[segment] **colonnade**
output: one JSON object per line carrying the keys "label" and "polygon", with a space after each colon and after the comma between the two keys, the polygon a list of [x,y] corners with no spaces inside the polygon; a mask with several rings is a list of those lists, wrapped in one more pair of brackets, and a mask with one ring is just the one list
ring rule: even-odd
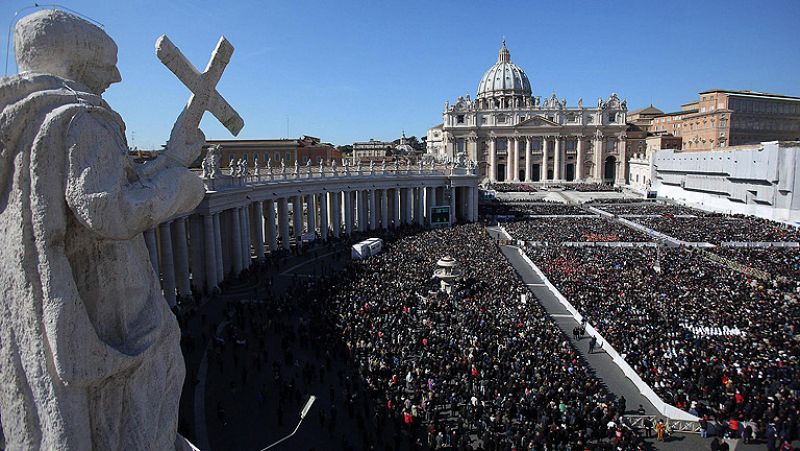
{"label": "colonnade", "polygon": [[[323,242],[356,233],[415,224],[422,226],[452,225],[455,221],[476,222],[478,215],[478,176],[471,174],[458,180],[454,177],[420,183],[382,184],[375,181],[340,184],[335,190],[325,186],[300,186],[298,181],[269,183],[222,191],[209,191],[202,203],[192,214],[167,221],[144,234],[155,272],[160,275],[164,294],[170,306],[175,306],[179,298],[190,296],[194,293],[212,293],[225,278],[236,276],[256,261],[263,261],[282,249],[288,250],[299,243],[319,240]],[[450,215],[443,223],[436,223],[432,213],[435,206],[449,206]]]}
{"label": "colonnade", "polygon": [[[625,184],[626,159],[625,136],[608,137],[598,133],[593,136],[575,135],[566,136],[560,135],[545,135],[494,137],[488,138],[486,160],[487,164],[486,175],[491,182],[503,181],[508,182],[599,182],[608,181],[618,184]],[[501,140],[506,142],[505,155],[505,166],[502,179],[497,175],[500,162],[498,144]],[[607,157],[613,157],[614,175],[612,180],[607,180],[604,173]],[[474,143],[473,153],[478,156],[478,141],[471,138],[470,143]],[[606,150],[608,142],[614,142],[613,151]],[[567,150],[569,140],[575,142],[574,148]],[[573,173],[567,175],[568,159]],[[591,158],[586,157],[591,154]]]}

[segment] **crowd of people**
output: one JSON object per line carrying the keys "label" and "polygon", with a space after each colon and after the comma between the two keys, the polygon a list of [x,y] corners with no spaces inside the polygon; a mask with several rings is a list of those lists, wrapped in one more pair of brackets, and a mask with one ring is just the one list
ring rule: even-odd
{"label": "crowd of people", "polygon": [[487,189],[493,190],[499,192],[536,192],[538,191],[534,185],[526,183],[492,183],[487,185]]}
{"label": "crowd of people", "polygon": [[[765,251],[724,250],[726,256],[784,276],[767,280],[753,280],[730,268],[704,259],[702,252],[678,248],[596,248],[530,247],[526,251],[549,279],[626,360],[637,373],[664,401],[696,415],[734,424],[750,421],[752,429],[762,437],[769,437],[770,427],[779,439],[797,439],[800,429],[800,284],[797,250],[771,250],[757,257],[752,254]],[[780,259],[769,263],[780,252]]]}
{"label": "crowd of people", "polygon": [[575,242],[644,242],[652,240],[645,234],[607,218],[596,216],[594,217],[557,218],[528,219],[523,221],[504,223],[503,226],[514,239],[526,241],[534,241],[550,243]]}
{"label": "crowd of people", "polygon": [[498,216],[522,218],[532,215],[536,216],[547,215],[588,215],[593,214],[575,205],[570,205],[562,203],[541,201],[543,202],[488,202],[480,205],[480,214],[485,217]]}
{"label": "crowd of people", "polygon": [[763,242],[800,241],[800,232],[795,229],[790,229],[769,220],[754,217],[736,216],[726,216],[718,214],[709,214],[704,217],[690,218],[684,217],[636,218],[637,222],[647,227],[686,242],[707,242],[715,244],[723,242],[737,242],[759,241]]}
{"label": "crowd of people", "polygon": [[592,206],[614,215],[623,216],[655,215],[664,216],[680,216],[685,215],[702,216],[706,215],[703,211],[684,206],[652,202],[622,203],[597,204]]}
{"label": "crowd of people", "polygon": [[[450,229],[421,231],[387,243],[382,254],[354,263],[335,276],[320,280],[306,295],[314,298],[314,309],[320,316],[335,320],[337,336],[326,338],[345,342],[351,364],[357,367],[374,403],[378,430],[390,423],[406,431],[417,449],[591,449],[639,449],[642,439],[622,424],[619,408],[602,384],[587,372],[585,362],[536,302],[523,300],[526,289],[480,224],[471,224]],[[463,270],[463,280],[449,296],[437,290],[437,281],[431,278],[437,260],[445,255],[454,258]],[[324,329],[326,324],[316,324],[314,329]]]}
{"label": "crowd of people", "polygon": [[616,187],[612,184],[606,183],[575,183],[571,184],[565,185],[565,189],[570,190],[581,192],[606,192],[621,191],[621,188]]}

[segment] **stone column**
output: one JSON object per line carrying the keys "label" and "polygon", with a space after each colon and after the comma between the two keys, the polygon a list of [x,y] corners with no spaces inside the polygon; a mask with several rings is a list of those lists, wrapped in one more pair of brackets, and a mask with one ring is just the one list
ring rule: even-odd
{"label": "stone column", "polygon": [[512,146],[513,148],[513,143],[511,138],[504,138],[506,142],[506,155],[505,178],[505,182],[508,183],[513,181],[513,172],[512,167],[513,163],[513,159],[512,152],[513,154]]}
{"label": "stone column", "polygon": [[297,246],[301,241],[301,236],[303,232],[303,203],[302,196],[298,195],[293,197],[293,231]]}
{"label": "stone column", "polygon": [[290,248],[289,217],[288,198],[285,197],[278,200],[279,208],[279,214],[278,219],[279,225],[282,244],[283,249],[289,250]]}
{"label": "stone column", "polygon": [[513,175],[512,180],[516,182],[520,182],[519,173],[519,167],[520,139],[517,137],[513,137],[513,166],[512,164]]}
{"label": "stone column", "polygon": [[450,192],[450,213],[449,217],[451,227],[456,221],[456,215],[457,187],[451,187]]}
{"label": "stone column", "polygon": [[268,240],[269,244],[269,248],[271,252],[277,251],[277,238],[278,234],[276,229],[275,206],[275,201],[271,199],[266,201],[266,206],[265,213],[267,220],[266,226],[267,230],[266,236]]}
{"label": "stone column", "polygon": [[479,217],[479,191],[478,187],[473,187],[472,193],[473,197],[473,207],[474,205],[473,212],[472,221],[474,222],[478,221]]}
{"label": "stone column", "polygon": [[388,193],[387,189],[381,189],[380,209],[381,215],[381,227],[386,231],[389,227],[389,214],[388,197]]}
{"label": "stone column", "polygon": [[242,238],[241,215],[241,206],[233,209],[231,214],[232,220],[232,242],[233,244],[232,249],[233,253],[232,264],[232,272],[234,277],[238,276],[243,271],[242,263],[243,259],[242,252]]}
{"label": "stone column", "polygon": [[409,225],[413,223],[413,208],[414,204],[413,200],[414,188],[405,188],[406,199],[405,206],[406,207],[405,218],[404,224],[409,224]]}
{"label": "stone column", "polygon": [[416,204],[415,217],[416,221],[419,226],[424,226],[425,224],[424,202],[424,198],[425,188],[421,187],[416,189]]}
{"label": "stone column", "polygon": [[549,163],[549,137],[545,136],[542,139],[542,164],[540,170],[540,182],[547,182],[548,167]]}
{"label": "stone column", "polygon": [[366,191],[362,190],[356,190],[356,197],[358,224],[358,230],[363,233],[367,231],[367,213],[366,209],[367,201]]}
{"label": "stone column", "polygon": [[264,222],[263,220],[264,214],[262,201],[256,201],[254,204],[253,223],[254,222],[252,233],[252,237],[254,238],[254,246],[256,257],[259,262],[263,262],[265,259],[264,231]]}
{"label": "stone column", "polygon": [[425,187],[425,212],[426,222],[429,227],[431,225],[432,217],[432,209],[435,203],[435,187]]}
{"label": "stone column", "polygon": [[395,188],[393,191],[393,206],[392,210],[393,220],[394,227],[399,227],[401,224],[401,201],[402,197],[400,188]]}
{"label": "stone column", "polygon": [[336,192],[331,192],[329,197],[331,208],[330,218],[331,220],[332,233],[335,238],[339,238],[341,234],[342,214],[340,206],[341,198],[341,192],[335,191]]}
{"label": "stone column", "polygon": [[159,259],[158,252],[158,247],[156,234],[155,229],[151,229],[144,232],[144,236],[149,256],[150,256],[151,264],[156,275],[156,277],[160,279],[160,273],[158,259]]}
{"label": "stone column", "polygon": [[217,263],[215,244],[214,219],[212,215],[203,215],[204,247],[204,261],[206,277],[206,291],[210,294],[218,284],[217,274],[218,272],[216,267]]}
{"label": "stone column", "polygon": [[496,146],[496,138],[492,137],[490,140],[489,163],[489,172],[488,177],[491,182],[496,182],[496,163],[497,159]]}
{"label": "stone column", "polygon": [[554,141],[554,181],[561,181],[563,177],[561,173],[561,156],[562,148],[561,143],[563,137],[557,136]]}
{"label": "stone column", "polygon": [[626,181],[626,142],[624,136],[620,136],[617,141],[618,151],[618,162],[616,174],[616,179],[615,184],[620,186],[625,185]]}
{"label": "stone column", "polygon": [[178,291],[178,295],[182,297],[191,297],[189,262],[188,243],[186,229],[186,221],[183,216],[174,220],[172,224],[172,230],[174,238],[174,261],[175,267],[176,287]]}
{"label": "stone column", "polygon": [[327,242],[329,234],[328,213],[328,193],[323,191],[320,195],[320,204],[319,208],[320,218],[320,235],[323,242]]}
{"label": "stone column", "polygon": [[252,262],[251,255],[251,242],[249,205],[246,205],[240,209],[240,222],[242,230],[242,234],[243,238],[242,243],[242,266],[243,270],[249,268]]}
{"label": "stone column", "polygon": [[215,249],[214,253],[217,259],[216,270],[217,270],[216,285],[219,285],[224,279],[226,269],[224,265],[224,261],[222,247],[222,235],[220,213],[216,213],[213,215],[214,229],[214,238],[213,245]]}
{"label": "stone column", "polygon": [[190,289],[195,292],[200,293],[205,292],[206,276],[205,266],[204,243],[203,218],[197,214],[192,214],[188,217],[187,224],[187,232],[189,236],[188,242],[189,262],[189,268],[191,276],[190,283]]}
{"label": "stone column", "polygon": [[376,194],[374,189],[370,189],[368,195],[368,203],[369,225],[369,230],[376,230],[377,226],[376,198]]}
{"label": "stone column", "polygon": [[593,152],[594,166],[594,178],[597,183],[602,183],[603,179],[603,146],[604,142],[602,134],[598,129],[595,140]]}
{"label": "stone column", "polygon": [[159,232],[161,256],[162,282],[162,287],[165,298],[172,309],[176,304],[176,286],[174,268],[174,260],[172,246],[172,242],[170,226],[170,222],[159,223]]}
{"label": "stone column", "polygon": [[584,138],[581,134],[577,138],[577,144],[576,142],[577,150],[576,160],[575,175],[575,181],[579,182],[583,182],[583,167],[584,153],[583,144]]}
{"label": "stone column", "polygon": [[309,194],[307,200],[308,228],[308,232],[315,233],[317,229],[317,215],[316,198],[316,194]]}
{"label": "stone column", "polygon": [[531,182],[532,178],[531,177],[531,168],[532,170],[531,161],[531,139],[528,135],[525,139],[525,175],[524,182]]}
{"label": "stone column", "polygon": [[344,191],[344,199],[345,221],[345,233],[348,237],[352,234],[353,222],[352,196],[352,194],[350,191]]}

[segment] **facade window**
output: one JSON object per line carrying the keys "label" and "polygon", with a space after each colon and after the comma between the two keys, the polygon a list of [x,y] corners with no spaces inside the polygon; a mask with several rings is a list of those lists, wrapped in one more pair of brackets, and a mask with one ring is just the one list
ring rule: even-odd
{"label": "facade window", "polygon": [[486,118],[485,116],[481,118],[481,123],[483,124],[487,124],[487,116]]}
{"label": "facade window", "polygon": [[275,152],[274,156],[274,160],[277,161],[281,160],[280,159],[280,154],[279,152]]}
{"label": "facade window", "polygon": [[245,152],[242,156],[242,158],[244,161],[248,161],[248,154],[246,153]]}
{"label": "facade window", "polygon": [[291,152],[286,152],[285,155],[285,159],[288,161],[292,160],[291,159]]}
{"label": "facade window", "polygon": [[505,151],[507,147],[507,141],[504,139],[497,139],[496,142],[496,150],[499,151]]}
{"label": "facade window", "polygon": [[458,139],[456,143],[457,152],[464,152],[465,145],[464,140],[465,139]]}
{"label": "facade window", "polygon": [[506,123],[506,117],[503,115],[498,115],[497,118],[497,123],[503,124]]}
{"label": "facade window", "polygon": [[609,113],[608,116],[608,122],[611,123],[615,122],[616,118],[616,114],[614,113]]}
{"label": "facade window", "polygon": [[612,140],[610,140],[606,142],[606,151],[609,152],[615,150],[616,145],[616,141]]}
{"label": "facade window", "polygon": [[541,139],[533,139],[531,143],[531,146],[532,150],[540,150],[541,148]]}
{"label": "facade window", "polygon": [[569,151],[575,151],[577,142],[578,141],[570,139],[566,141],[566,150]]}
{"label": "facade window", "polygon": [[519,118],[519,122],[521,122],[525,121],[526,117],[523,115],[522,114]]}
{"label": "facade window", "polygon": [[457,118],[457,123],[459,124],[463,124],[465,122],[465,118],[464,115],[458,115]]}

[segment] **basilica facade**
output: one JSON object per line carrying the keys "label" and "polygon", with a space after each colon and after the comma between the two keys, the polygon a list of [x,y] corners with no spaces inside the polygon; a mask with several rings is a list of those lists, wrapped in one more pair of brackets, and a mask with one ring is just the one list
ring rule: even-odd
{"label": "basilica facade", "polygon": [[523,70],[512,62],[504,40],[496,63],[486,71],[479,83],[476,98],[459,97],[454,104],[446,103],[443,114],[443,122],[428,131],[428,151],[438,159],[457,158],[460,154],[478,162],[480,175],[490,182],[529,182],[552,183],[577,182],[611,183],[621,185],[626,183],[626,102],[613,93],[605,100],[598,98],[596,104],[584,105],[582,98],[573,106],[568,106],[566,99],[558,99],[555,93],[544,99],[534,95],[529,79]]}

